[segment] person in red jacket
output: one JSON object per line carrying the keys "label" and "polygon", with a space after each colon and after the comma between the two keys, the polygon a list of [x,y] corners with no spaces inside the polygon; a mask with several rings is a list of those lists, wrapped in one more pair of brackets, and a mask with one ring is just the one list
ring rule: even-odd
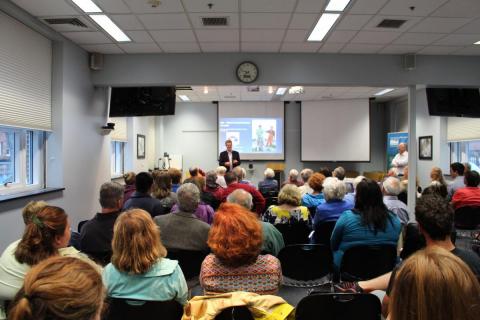
{"label": "person in red jacket", "polygon": [[451,202],[455,209],[466,206],[480,207],[480,188],[478,188],[480,181],[480,177],[478,171],[469,171],[465,174],[464,179],[465,187],[458,189],[454,194]]}
{"label": "person in red jacket", "polygon": [[264,212],[265,206],[265,199],[259,191],[255,187],[251,185],[238,183],[238,180],[236,176],[233,172],[227,172],[225,175],[225,180],[227,185],[227,189],[224,189],[222,201],[225,202],[229,194],[238,189],[242,189],[250,193],[253,197],[254,209],[255,212],[260,215]]}

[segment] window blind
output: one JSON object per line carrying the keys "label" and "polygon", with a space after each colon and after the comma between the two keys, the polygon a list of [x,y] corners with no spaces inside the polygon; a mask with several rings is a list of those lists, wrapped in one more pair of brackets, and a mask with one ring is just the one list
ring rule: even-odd
{"label": "window blind", "polygon": [[50,131],[52,129],[51,118],[51,88],[52,66],[52,46],[51,41],[23,24],[0,11],[0,125]]}
{"label": "window blind", "polygon": [[112,141],[118,141],[127,142],[128,139],[127,134],[127,118],[125,117],[116,117],[114,118],[109,118],[109,122],[111,122],[115,123],[115,125],[114,129],[110,135]]}
{"label": "window blind", "polygon": [[453,117],[449,117],[447,121],[447,140],[450,142],[461,141],[476,140],[480,140],[480,119],[476,118],[467,118]]}

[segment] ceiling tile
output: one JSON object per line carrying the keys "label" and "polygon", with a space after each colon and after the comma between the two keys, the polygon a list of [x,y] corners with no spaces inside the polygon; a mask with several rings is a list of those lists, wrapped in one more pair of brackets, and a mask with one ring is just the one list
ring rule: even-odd
{"label": "ceiling tile", "polygon": [[287,27],[290,16],[290,14],[282,13],[243,13],[241,19],[242,28],[262,29],[266,29],[270,28],[275,29],[281,29]]}
{"label": "ceiling tile", "polygon": [[337,53],[346,45],[343,43],[325,43],[319,50],[318,52],[323,53]]}
{"label": "ceiling tile", "polygon": [[357,33],[357,31],[333,31],[328,37],[325,42],[342,43],[346,43],[350,41]]}
{"label": "ceiling tile", "polygon": [[[223,12],[221,13],[190,13],[189,16],[193,26],[196,29],[239,29],[239,15],[235,13],[229,13]],[[227,17],[228,21],[228,26],[204,26],[202,23],[202,17]]]}
{"label": "ceiling tile", "polygon": [[288,42],[284,42],[280,50],[280,52],[315,52],[320,48],[321,44],[321,43],[317,42],[313,43],[306,43]]}
{"label": "ceiling tile", "polygon": [[480,1],[476,0],[451,0],[445,4],[433,13],[432,16],[443,17],[471,17],[471,18],[480,16]]}
{"label": "ceiling tile", "polygon": [[474,45],[476,46],[472,46],[461,49],[457,51],[453,52],[453,54],[458,55],[471,55],[480,56],[480,46],[478,45]]}
{"label": "ceiling tile", "polygon": [[64,1],[54,0],[13,0],[11,1],[34,16],[45,16],[68,15],[77,15],[82,12],[80,9],[76,10],[74,6]]}
{"label": "ceiling tile", "polygon": [[203,52],[238,52],[239,50],[239,42],[201,42],[200,45],[202,49]]}
{"label": "ceiling tile", "polygon": [[307,38],[310,31],[311,30],[287,30],[286,37],[285,35],[284,41],[287,42],[305,42]]}
{"label": "ceiling tile", "polygon": [[135,15],[111,15],[112,20],[122,29],[125,30],[143,30],[144,28],[142,24],[140,22],[136,17]]}
{"label": "ceiling tile", "polygon": [[[411,0],[407,1],[391,0],[380,10],[379,14],[388,15],[392,15],[419,16],[423,17],[427,16],[449,0],[421,0],[413,1]],[[416,8],[413,10],[409,9],[413,6]]]}
{"label": "ceiling tile", "polygon": [[298,0],[298,3],[296,8],[296,12],[309,13],[319,13],[325,8],[326,4],[326,0]]}
{"label": "ceiling tile", "polygon": [[155,8],[150,5],[147,0],[123,0],[130,8],[133,13],[141,14],[146,13],[165,13],[184,12],[183,6],[180,1],[176,0],[161,0],[160,5]]}
{"label": "ceiling tile", "polygon": [[238,12],[239,8],[238,0],[223,0],[215,2],[210,10],[208,4],[214,2],[211,0],[183,0],[185,7],[186,11],[191,12],[206,12],[210,13],[221,12]]}
{"label": "ceiling tile", "polygon": [[480,40],[480,35],[475,35],[469,34],[465,35],[459,34],[452,34],[443,38],[436,42],[435,41],[435,45],[446,46],[467,46],[472,45],[476,42]]}
{"label": "ceiling tile", "polygon": [[381,32],[365,31],[361,31],[352,39],[352,43],[375,44],[385,44],[390,43],[397,38],[398,38],[401,33],[397,32]]}
{"label": "ceiling tile", "polygon": [[241,37],[241,41],[248,42],[277,42],[282,41],[285,32],[284,30],[264,29],[246,29],[242,30]]}
{"label": "ceiling tile", "polygon": [[191,30],[160,30],[156,31],[150,31],[151,36],[158,42],[196,42],[196,40],[194,34]]}
{"label": "ceiling tile", "polygon": [[147,31],[126,31],[127,35],[130,37],[133,42],[140,43],[150,43],[154,42],[154,41]]}
{"label": "ceiling tile", "polygon": [[414,32],[418,32],[441,33],[451,33],[456,30],[468,23],[471,20],[467,18],[446,18],[432,17],[428,17],[419,23],[410,30],[409,31]]}
{"label": "ceiling tile", "polygon": [[[368,31],[377,31],[398,32],[405,32],[422,20],[422,17],[400,16],[392,16],[376,15],[364,26],[363,30]],[[386,28],[380,28],[376,26],[385,19],[406,20],[406,21],[401,27],[396,29]],[[436,31],[439,32],[441,31]]]}
{"label": "ceiling tile", "polygon": [[350,43],[352,44],[348,44],[340,51],[343,53],[367,54],[371,54],[376,53],[383,48],[383,45],[367,44],[360,44]]}
{"label": "ceiling tile", "polygon": [[112,43],[113,41],[101,32],[66,32],[61,34],[78,44],[101,44]]}
{"label": "ceiling tile", "polygon": [[350,14],[376,14],[384,5],[388,0],[360,0],[355,2],[349,11]]}
{"label": "ceiling tile", "polygon": [[395,44],[412,45],[428,45],[445,36],[447,35],[445,34],[429,33],[404,33],[398,38],[394,41]]}
{"label": "ceiling tile", "polygon": [[292,19],[290,22],[289,28],[292,29],[313,29],[314,26],[318,20],[319,16],[319,14],[293,14]]}
{"label": "ceiling tile", "polygon": [[190,29],[190,25],[187,18],[185,14],[147,14],[143,15],[139,15],[138,17],[148,30],[167,29]]}
{"label": "ceiling tile", "polygon": [[460,49],[462,49],[462,47],[448,46],[429,46],[425,48],[418,52],[418,54],[427,55],[444,55],[452,53]]}
{"label": "ceiling tile", "polygon": [[269,12],[267,13],[276,12],[292,12],[294,8],[296,0],[242,0],[241,3],[242,12]]}
{"label": "ceiling tile", "polygon": [[424,48],[424,46],[412,45],[388,45],[388,46],[382,49],[379,53],[384,54],[400,54],[415,53]]}
{"label": "ceiling tile", "polygon": [[278,52],[278,51],[280,47],[280,42],[268,43],[270,42],[242,42],[241,47],[241,51],[244,52]]}
{"label": "ceiling tile", "polygon": [[163,51],[154,43],[125,43],[123,44],[119,44],[119,45],[125,52],[130,54],[141,53],[159,53]]}
{"label": "ceiling tile", "polygon": [[97,3],[104,12],[109,13],[117,14],[126,13],[131,13],[130,9],[123,1],[119,0],[96,0]]}
{"label": "ceiling tile", "polygon": [[467,24],[456,31],[456,33],[469,34],[479,34],[480,32],[480,19],[477,19]]}
{"label": "ceiling tile", "polygon": [[238,42],[239,40],[239,30],[234,29],[230,29],[228,30],[196,30],[196,34],[199,41],[202,42]]}
{"label": "ceiling tile", "polygon": [[340,21],[335,28],[337,30],[361,30],[364,25],[374,16],[371,15],[346,15],[342,17]]}
{"label": "ceiling tile", "polygon": [[166,52],[173,53],[179,53],[196,52],[200,52],[200,49],[197,43],[191,42],[166,42],[164,43],[159,43],[160,47]]}
{"label": "ceiling tile", "polygon": [[89,52],[93,52],[105,54],[123,54],[124,52],[115,44],[100,44],[96,45],[82,45],[82,46],[85,50]]}

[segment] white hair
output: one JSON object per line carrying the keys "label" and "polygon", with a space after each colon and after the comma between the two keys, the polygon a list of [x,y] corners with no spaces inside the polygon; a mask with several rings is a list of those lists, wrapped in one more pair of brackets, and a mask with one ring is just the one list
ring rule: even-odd
{"label": "white hair", "polygon": [[346,193],[346,186],[344,182],[335,177],[329,177],[324,180],[323,185],[323,193],[326,201],[335,200],[342,200],[344,197]]}
{"label": "white hair", "polygon": [[384,190],[387,195],[396,196],[401,192],[401,187],[399,179],[398,179],[394,177],[387,177],[389,178],[385,179],[382,185]]}
{"label": "white hair", "polygon": [[222,175],[222,176],[226,173],[227,169],[227,168],[223,166],[218,166],[220,167],[217,167],[215,171],[218,175]]}
{"label": "white hair", "polygon": [[339,180],[343,180],[345,177],[345,169],[343,167],[339,166],[340,167],[335,168],[332,174],[333,176],[338,178]]}
{"label": "white hair", "polygon": [[366,177],[364,176],[359,175],[359,176],[356,177],[353,181],[353,186],[355,190],[357,186],[362,180],[366,179]]}
{"label": "white hair", "polygon": [[275,173],[273,169],[269,168],[267,168],[264,172],[264,176],[267,178],[273,178],[275,175]]}
{"label": "white hair", "polygon": [[299,175],[298,170],[294,169],[291,169],[289,172],[289,177],[292,179],[297,179],[298,175]]}
{"label": "white hair", "polygon": [[252,195],[246,191],[242,189],[237,189],[230,193],[227,198],[227,202],[237,204],[249,210],[253,207],[253,202]]}
{"label": "white hair", "polygon": [[177,191],[178,206],[181,211],[188,212],[195,212],[200,202],[200,190],[195,184],[191,183],[185,183],[181,185]]}
{"label": "white hair", "polygon": [[302,179],[304,183],[307,183],[308,180],[313,174],[314,173],[312,169],[306,168],[300,172],[300,174]]}

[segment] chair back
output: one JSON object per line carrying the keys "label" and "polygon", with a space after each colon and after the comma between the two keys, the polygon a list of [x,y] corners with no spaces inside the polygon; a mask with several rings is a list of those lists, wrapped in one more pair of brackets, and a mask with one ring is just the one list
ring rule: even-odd
{"label": "chair back", "polygon": [[303,221],[294,221],[296,222],[284,223],[279,223],[274,225],[281,233],[283,237],[285,245],[302,244],[309,243],[309,239],[308,237],[311,231],[309,227],[307,222]]}
{"label": "chair back", "polygon": [[303,298],[296,307],[296,320],[315,320],[319,319],[326,320],[349,320],[353,319],[370,320],[381,320],[381,307],[380,300],[375,295],[369,294],[321,293],[314,293]]}
{"label": "chair back", "polygon": [[204,251],[182,250],[169,249],[168,248],[167,258],[178,261],[184,275],[187,280],[197,276],[200,274],[201,267],[202,263],[205,258],[209,253]]}
{"label": "chair back", "polygon": [[480,207],[465,206],[459,208],[455,210],[455,214],[454,219],[456,228],[461,229],[473,230],[480,227]]}
{"label": "chair back", "polygon": [[85,223],[89,221],[90,220],[83,220],[79,222],[77,226],[77,230],[79,234],[80,233],[82,228]]}
{"label": "chair back", "polygon": [[103,320],[130,320],[134,319],[151,320],[162,318],[162,320],[181,320],[183,313],[183,308],[181,304],[176,301],[146,301],[131,299],[108,298],[108,308],[103,317]]}
{"label": "chair back", "polygon": [[235,307],[232,307],[222,310],[222,312],[215,317],[215,320],[252,320],[254,319],[249,310],[246,306],[239,306]]}
{"label": "chair back", "polygon": [[357,246],[346,250],[343,256],[340,269],[342,280],[351,281],[368,280],[392,271],[396,263],[397,257],[397,249],[395,245],[367,245],[365,246]]}
{"label": "chair back", "polygon": [[297,244],[284,247],[279,253],[278,258],[280,260],[282,268],[282,274],[290,279],[302,281],[316,280],[332,273],[333,269],[333,260],[330,248],[326,246],[318,244]]}
{"label": "chair back", "polygon": [[88,255],[89,258],[102,266],[105,266],[111,262],[112,252],[113,251],[101,252],[90,252],[84,251],[84,253]]}
{"label": "chair back", "polygon": [[315,243],[322,244],[327,246],[330,247],[330,239],[334,228],[336,224],[336,221],[326,221],[317,225],[314,229],[315,231],[314,235]]}

